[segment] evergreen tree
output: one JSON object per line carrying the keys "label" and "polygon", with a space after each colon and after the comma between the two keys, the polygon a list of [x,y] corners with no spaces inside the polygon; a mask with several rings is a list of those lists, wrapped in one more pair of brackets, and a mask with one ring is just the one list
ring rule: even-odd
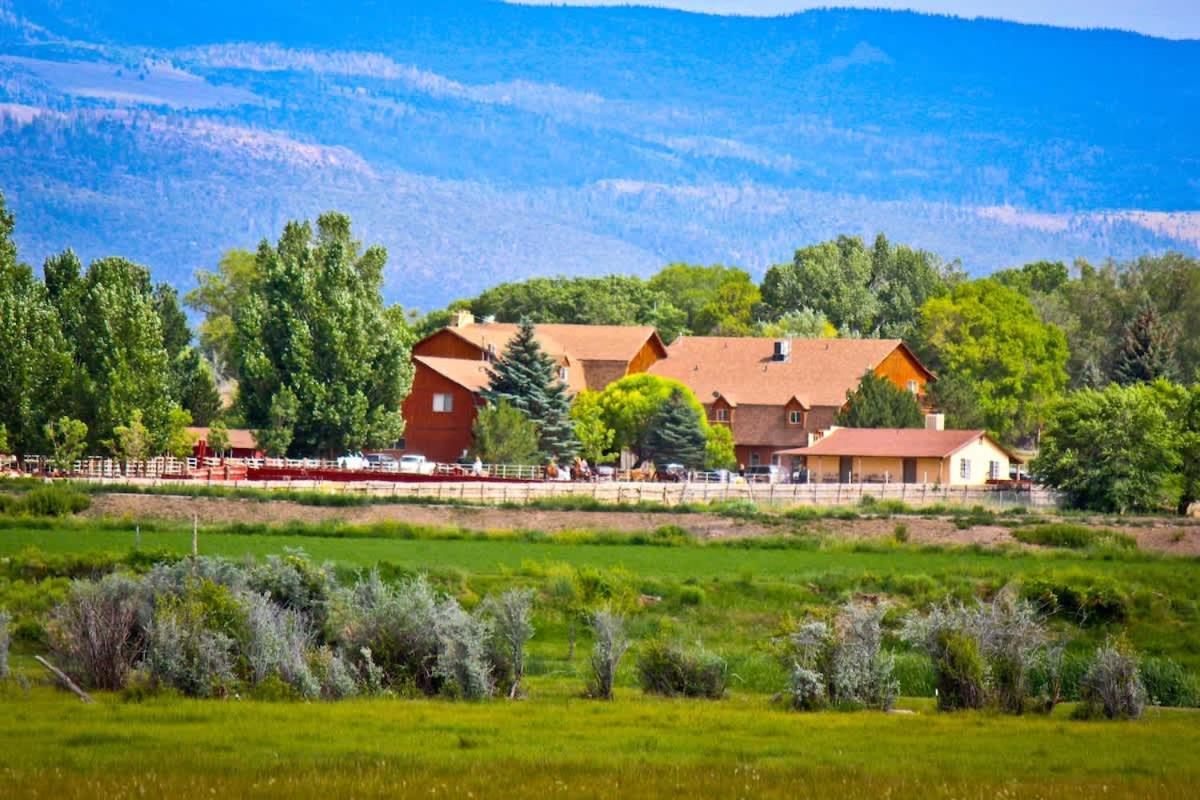
{"label": "evergreen tree", "polygon": [[1170,329],[1164,324],[1156,308],[1148,302],[1142,305],[1132,319],[1127,323],[1116,358],[1113,373],[1115,380],[1122,385],[1151,382],[1159,378],[1170,378],[1174,372],[1174,343]]}
{"label": "evergreen tree", "polygon": [[693,406],[686,401],[682,392],[675,390],[652,419],[646,441],[647,456],[659,464],[678,463],[690,469],[697,469],[705,465],[707,441],[702,417]]}
{"label": "evergreen tree", "polygon": [[896,386],[888,379],[868,371],[863,377],[858,387],[847,394],[847,407],[837,414],[836,425],[854,428],[921,428],[924,423],[924,417],[914,395]]}
{"label": "evergreen tree", "polygon": [[556,364],[552,358],[543,352],[536,339],[534,325],[526,318],[521,321],[517,333],[507,345],[502,355],[489,371],[490,381],[488,389],[482,393],[484,398],[493,405],[505,402],[523,414],[538,427],[538,448],[544,457],[567,461],[577,453],[578,445],[570,412],[570,401],[565,384],[558,380]]}

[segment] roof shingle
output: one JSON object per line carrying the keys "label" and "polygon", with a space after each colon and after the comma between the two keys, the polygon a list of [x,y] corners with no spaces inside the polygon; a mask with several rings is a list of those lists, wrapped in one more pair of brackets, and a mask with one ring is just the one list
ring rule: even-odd
{"label": "roof shingle", "polygon": [[986,438],[1009,455],[1010,460],[1020,461],[1017,457],[998,444],[983,430],[880,429],[836,428],[810,446],[780,451],[781,455],[880,457],[905,458],[945,458],[981,438]]}

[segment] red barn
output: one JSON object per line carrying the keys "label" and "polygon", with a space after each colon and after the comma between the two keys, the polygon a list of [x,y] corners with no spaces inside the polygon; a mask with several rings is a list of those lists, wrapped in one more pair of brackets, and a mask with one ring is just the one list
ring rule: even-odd
{"label": "red barn", "polygon": [[[265,452],[257,444],[252,431],[245,429],[228,429],[227,433],[230,449],[223,454],[231,458],[264,458]],[[187,432],[194,438],[193,456],[198,459],[217,457],[221,455],[212,451],[208,444],[209,427],[188,427]]]}

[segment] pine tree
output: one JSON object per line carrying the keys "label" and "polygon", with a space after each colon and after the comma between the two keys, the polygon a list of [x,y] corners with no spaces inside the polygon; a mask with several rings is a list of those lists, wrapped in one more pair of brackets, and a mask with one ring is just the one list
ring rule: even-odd
{"label": "pine tree", "polygon": [[863,377],[858,388],[847,394],[847,406],[836,418],[836,425],[855,428],[921,428],[924,423],[924,417],[914,395],[894,385],[889,379],[867,372]]}
{"label": "pine tree", "polygon": [[691,469],[703,468],[706,458],[707,437],[705,433],[703,420],[694,407],[686,402],[681,392],[675,390],[652,419],[646,441],[647,456],[658,463],[677,463]]}
{"label": "pine tree", "polygon": [[1171,331],[1161,318],[1156,308],[1149,303],[1144,303],[1126,326],[1113,371],[1114,380],[1123,385],[1154,381],[1159,378],[1171,378],[1174,373],[1174,343]]}
{"label": "pine tree", "polygon": [[558,380],[556,364],[552,358],[543,352],[536,339],[534,325],[527,319],[522,319],[516,334],[489,372],[490,378],[489,388],[482,393],[485,400],[494,405],[505,402],[522,413],[537,426],[539,435],[539,450],[544,457],[567,461],[577,453],[578,447],[570,414],[570,401],[565,384]]}
{"label": "pine tree", "polygon": [[1081,388],[1102,389],[1110,382],[1106,379],[1102,370],[1094,358],[1089,357],[1084,363],[1080,373],[1079,382]]}

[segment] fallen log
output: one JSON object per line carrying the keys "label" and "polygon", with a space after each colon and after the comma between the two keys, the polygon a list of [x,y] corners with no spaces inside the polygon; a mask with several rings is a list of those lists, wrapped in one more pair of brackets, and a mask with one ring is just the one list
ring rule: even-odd
{"label": "fallen log", "polygon": [[56,677],[63,686],[78,696],[81,701],[85,703],[93,703],[94,699],[71,680],[72,679],[41,656],[34,656],[35,660]]}

